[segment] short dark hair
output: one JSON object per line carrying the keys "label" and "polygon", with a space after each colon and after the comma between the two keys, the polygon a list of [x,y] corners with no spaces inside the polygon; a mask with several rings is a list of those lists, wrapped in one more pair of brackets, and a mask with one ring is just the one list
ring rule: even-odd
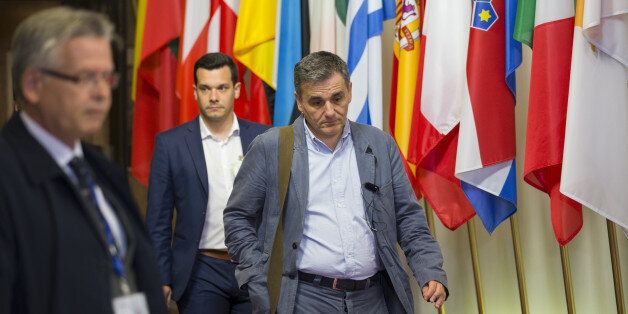
{"label": "short dark hair", "polygon": [[336,73],[340,74],[342,76],[346,86],[350,84],[350,79],[348,71],[348,67],[345,61],[335,54],[325,51],[317,51],[306,56],[296,63],[294,69],[294,79],[295,91],[299,97],[301,94],[301,86],[306,83],[311,82],[321,82],[328,79]]}
{"label": "short dark hair", "polygon": [[235,85],[238,81],[238,69],[234,61],[229,56],[218,52],[213,53],[208,53],[204,55],[195,62],[194,69],[194,80],[195,86],[198,82],[197,73],[198,68],[202,68],[208,70],[212,70],[219,69],[225,66],[228,66],[230,70],[232,83]]}

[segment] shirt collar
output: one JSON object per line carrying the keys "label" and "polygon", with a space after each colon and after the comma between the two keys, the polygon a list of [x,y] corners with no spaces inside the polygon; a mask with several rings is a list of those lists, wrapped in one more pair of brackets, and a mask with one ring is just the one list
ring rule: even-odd
{"label": "shirt collar", "polygon": [[[207,138],[216,139],[217,139],[215,135],[209,130],[202,119],[202,118],[199,114],[199,120],[201,139],[203,140]],[[229,134],[227,138],[229,138],[236,135],[239,135],[240,128],[239,127],[239,123],[237,117],[234,112],[233,115],[233,121]]]}
{"label": "shirt collar", "polygon": [[60,167],[65,168],[70,161],[75,157],[83,157],[82,147],[79,140],[76,140],[72,148],[68,147],[60,140],[42,127],[25,112],[21,110],[20,116],[26,128],[29,132],[45,149],[53,158]]}
{"label": "shirt collar", "polygon": [[[303,119],[303,124],[304,124],[308,141],[319,151],[320,151],[322,147],[326,148],[328,150],[333,152],[324,142],[316,137],[307,124],[305,119]],[[340,139],[338,145],[336,145],[336,150],[338,150],[346,140],[351,133],[350,124],[350,120],[346,119],[342,134]]]}

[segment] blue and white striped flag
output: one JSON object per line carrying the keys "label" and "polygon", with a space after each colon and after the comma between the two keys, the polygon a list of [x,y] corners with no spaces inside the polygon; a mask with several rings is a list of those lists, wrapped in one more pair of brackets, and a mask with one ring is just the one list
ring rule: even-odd
{"label": "blue and white striped flag", "polygon": [[382,74],[381,35],[384,21],[395,17],[396,4],[394,0],[349,0],[347,14],[347,24],[348,54],[347,58],[352,86],[352,101],[349,106],[348,118],[353,121],[372,125],[381,129],[383,125]]}

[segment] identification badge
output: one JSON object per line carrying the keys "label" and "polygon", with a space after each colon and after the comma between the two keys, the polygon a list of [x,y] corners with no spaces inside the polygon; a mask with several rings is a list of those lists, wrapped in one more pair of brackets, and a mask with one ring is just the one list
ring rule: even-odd
{"label": "identification badge", "polygon": [[113,309],[115,314],[149,314],[147,302],[144,293],[134,293],[132,294],[126,295],[114,298],[113,301]]}

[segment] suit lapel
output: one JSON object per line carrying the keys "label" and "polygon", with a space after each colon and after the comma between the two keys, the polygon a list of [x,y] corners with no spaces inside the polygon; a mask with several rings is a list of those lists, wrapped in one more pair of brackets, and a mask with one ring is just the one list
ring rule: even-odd
{"label": "suit lapel", "polygon": [[290,187],[294,189],[298,198],[298,208],[302,218],[307,205],[307,201],[309,196],[309,174],[308,151],[305,135],[305,131],[303,117],[298,117],[293,124],[294,130],[294,152],[291,173]]}
{"label": "suit lapel", "polygon": [[195,119],[188,123],[188,132],[185,137],[185,140],[196,170],[198,176],[206,196],[208,195],[208,181],[206,165],[204,155],[200,130],[199,118],[198,115]]}
{"label": "suit lapel", "polygon": [[94,232],[102,246],[105,251],[109,252],[108,245],[107,241],[105,237],[105,231],[101,216],[98,208],[94,207],[93,203],[87,201],[86,197],[82,195],[79,189],[72,183],[67,179],[68,183],[79,202],[84,213],[87,216],[89,224],[93,227],[89,229]]}
{"label": "suit lapel", "polygon": [[20,117],[18,112],[15,112],[2,130],[2,135],[12,147],[15,152],[20,156],[20,160],[23,161],[24,166],[27,176],[33,183],[38,184],[51,180],[57,177],[65,177],[64,172],[45,149],[27,130]]}
{"label": "suit lapel", "polygon": [[[350,122],[350,126],[353,140],[361,186],[362,191],[364,191],[364,187],[366,183],[370,183],[377,184],[375,176],[375,172],[377,161],[374,149],[368,140],[360,130],[360,127],[354,122]],[[363,194],[365,199],[365,206],[373,201],[373,193],[368,192]]]}
{"label": "suit lapel", "polygon": [[242,146],[243,155],[246,155],[248,148],[254,137],[252,133],[249,131],[250,125],[250,123],[244,120],[238,118],[238,122],[240,130],[239,134]]}
{"label": "suit lapel", "polygon": [[125,260],[128,265],[128,261],[132,261],[134,256],[136,241],[135,236],[132,230],[131,224],[123,203],[111,190],[107,185],[102,182],[102,180],[97,180],[100,187],[107,200],[115,212],[117,217],[124,232],[124,236],[126,241],[126,249]]}
{"label": "suit lapel", "polygon": [[[92,226],[91,230],[100,241],[106,251],[107,247],[102,224],[98,223],[100,218],[92,205],[87,203],[81,195],[77,187],[72,183],[70,179],[49,154],[27,130],[20,118],[18,113],[15,113],[7,123],[3,131],[3,135],[13,148],[16,153],[24,163],[25,167],[26,175],[35,185],[43,185],[52,200],[58,199],[58,195],[53,195],[51,186],[57,184],[66,184],[79,202],[81,209],[86,216],[88,223]],[[59,203],[58,208],[63,208],[68,205],[64,203]]]}

